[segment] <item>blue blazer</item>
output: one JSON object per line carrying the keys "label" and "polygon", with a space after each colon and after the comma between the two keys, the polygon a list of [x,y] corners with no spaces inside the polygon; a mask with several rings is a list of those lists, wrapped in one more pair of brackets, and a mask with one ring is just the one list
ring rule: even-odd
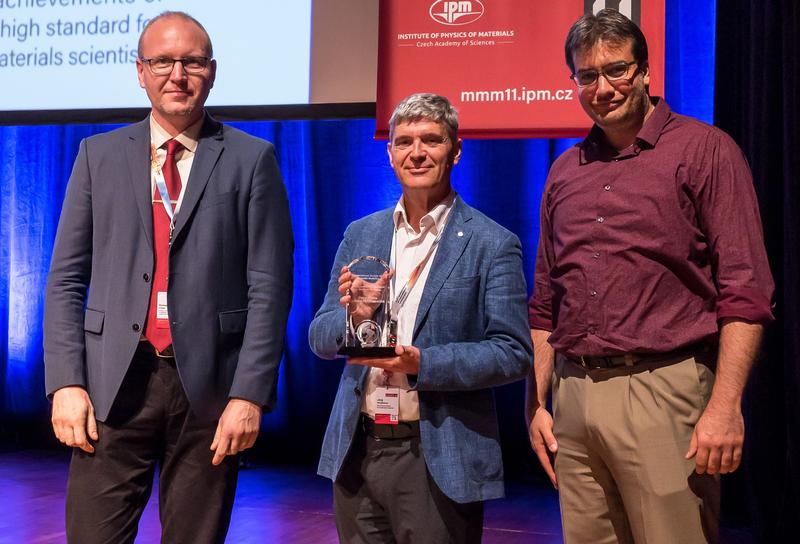
{"label": "blue blazer", "polygon": [[[502,462],[494,397],[491,388],[524,378],[530,370],[532,355],[520,242],[516,236],[466,204],[457,197],[431,267],[419,305],[412,343],[422,351],[418,376],[409,376],[409,382],[419,395],[421,448],[428,470],[441,490],[454,501],[469,502],[502,497],[504,492]],[[309,341],[313,352],[325,359],[334,359],[344,328],[344,308],[340,306],[337,280],[341,267],[357,257],[371,255],[389,261],[394,227],[391,207],[352,223],[347,229],[336,256],[326,297],[310,326]],[[368,368],[345,365],[323,443],[318,473],[333,480],[337,478],[355,436]]]}
{"label": "blue blazer", "polygon": [[[274,402],[277,377],[292,290],[293,246],[288,201],[271,144],[205,117],[181,209],[177,215],[170,256],[168,302],[176,364],[193,412],[202,420],[218,419],[230,396],[247,399],[269,408]],[[82,385],[89,391],[98,420],[105,421],[139,343],[148,309],[153,264],[149,121],[145,121],[83,140],[69,181],[57,233],[46,290],[44,327],[45,373],[47,395],[66,385]]]}

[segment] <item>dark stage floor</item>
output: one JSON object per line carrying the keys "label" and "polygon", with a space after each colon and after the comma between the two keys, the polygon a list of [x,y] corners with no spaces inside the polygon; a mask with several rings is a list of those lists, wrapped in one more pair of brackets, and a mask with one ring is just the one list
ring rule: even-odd
{"label": "dark stage floor", "polygon": [[[227,541],[231,543],[318,544],[337,542],[331,508],[330,482],[314,475],[311,469],[264,467],[256,466],[241,472],[231,527]],[[24,451],[0,454],[0,544],[53,544],[65,542],[64,529],[64,497],[69,456],[62,452]],[[545,488],[510,482],[505,499],[487,503],[483,541],[487,544],[548,544],[561,542],[560,521],[556,492]],[[137,543],[159,543],[159,529],[155,491],[144,514]],[[751,544],[752,540],[744,532],[725,530],[723,544]]]}

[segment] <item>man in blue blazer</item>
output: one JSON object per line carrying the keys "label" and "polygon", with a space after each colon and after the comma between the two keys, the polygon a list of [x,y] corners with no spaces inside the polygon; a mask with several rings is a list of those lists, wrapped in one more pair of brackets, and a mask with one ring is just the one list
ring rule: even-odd
{"label": "man in blue blazer", "polygon": [[59,441],[74,448],[67,492],[67,536],[70,543],[134,542],[139,518],[149,497],[156,465],[160,470],[159,498],[163,542],[223,543],[232,510],[238,464],[237,453],[254,444],[262,411],[273,405],[292,287],[292,238],[287,198],[271,144],[214,121],[202,108],[214,82],[216,65],[209,36],[198,21],[181,12],[166,12],[151,21],[141,35],[137,62],[138,78],[153,106],[148,120],[82,141],[67,189],[47,284],[45,312],[45,359],[47,392],[53,403],[52,425]]}
{"label": "man in blue blazer", "polygon": [[377,256],[392,267],[378,282],[390,285],[397,326],[397,345],[393,358],[350,357],[344,369],[323,444],[318,473],[334,481],[334,509],[341,542],[480,542],[485,500],[503,496],[503,471],[492,387],[522,379],[529,370],[532,352],[527,322],[526,289],[518,237],[463,202],[451,188],[450,175],[461,154],[457,113],[445,97],[421,93],[402,100],[391,117],[388,156],[404,192],[398,204],[349,225],[335,259],[326,297],[309,328],[310,348],[321,358],[333,359],[342,343],[347,306],[355,327],[371,317],[372,309],[354,301],[360,283],[346,265],[361,256]]}

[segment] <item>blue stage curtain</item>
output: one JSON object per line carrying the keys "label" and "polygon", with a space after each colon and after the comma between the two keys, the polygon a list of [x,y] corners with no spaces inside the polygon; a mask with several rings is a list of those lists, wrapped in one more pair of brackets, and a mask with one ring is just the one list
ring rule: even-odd
{"label": "blue stage curtain", "polygon": [[[307,348],[307,326],[323,297],[335,251],[348,223],[373,211],[395,204],[400,192],[386,155],[385,142],[373,140],[374,120],[335,120],[234,123],[241,129],[274,142],[289,195],[295,235],[295,290],[275,414],[264,418],[264,430],[282,434],[292,427],[305,426],[318,442],[343,363],[316,360]],[[42,336],[43,291],[64,191],[81,138],[116,128],[109,125],[0,127],[1,170],[0,175],[0,385],[0,419],[44,416],[48,409],[43,387]],[[467,201],[521,236],[525,255],[525,272],[531,279],[538,235],[538,208],[542,189],[551,160],[577,140],[539,140],[466,141],[462,161],[454,171],[454,186]],[[712,119],[714,56],[714,1],[667,0],[667,98],[673,108],[708,121]],[[511,417],[521,419],[521,407],[516,407]]]}

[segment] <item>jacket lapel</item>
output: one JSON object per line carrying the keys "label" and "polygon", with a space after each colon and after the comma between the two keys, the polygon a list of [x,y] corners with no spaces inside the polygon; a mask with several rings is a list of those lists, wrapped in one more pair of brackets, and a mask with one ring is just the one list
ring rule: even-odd
{"label": "jacket lapel", "polygon": [[152,217],[152,199],[150,177],[150,141],[149,118],[131,127],[131,131],[126,149],[126,155],[128,163],[127,171],[141,219],[147,243],[152,249],[153,230]]}
{"label": "jacket lapel", "polygon": [[420,326],[428,312],[433,301],[450,275],[455,265],[461,257],[467,245],[472,233],[468,223],[472,217],[471,210],[463,202],[459,196],[455,201],[434,258],[420,301],[415,322],[413,338],[417,337]]}
{"label": "jacket lapel", "polygon": [[393,213],[394,207],[382,213],[375,216],[375,221],[365,229],[367,238],[361,241],[364,244],[357,246],[364,252],[359,256],[374,256],[383,260],[388,264],[390,260],[391,247],[394,233]]}
{"label": "jacket lapel", "polygon": [[173,240],[177,240],[197,205],[205,189],[211,175],[224,148],[224,144],[222,132],[222,125],[207,114],[200,134],[196,154],[193,162],[186,189],[180,209],[175,218],[175,229],[173,235]]}

